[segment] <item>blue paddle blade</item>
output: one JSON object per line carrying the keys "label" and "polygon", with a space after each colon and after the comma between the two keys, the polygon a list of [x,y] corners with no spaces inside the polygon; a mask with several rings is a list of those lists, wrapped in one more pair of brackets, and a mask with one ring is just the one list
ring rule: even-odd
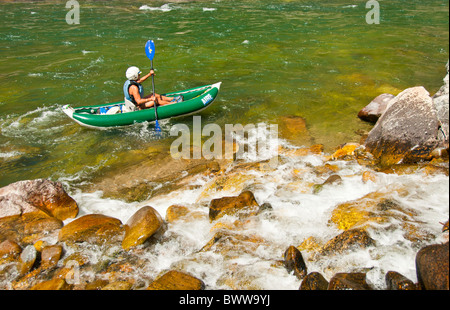
{"label": "blue paddle blade", "polygon": [[156,120],[155,124],[155,128],[156,132],[161,132],[161,128],[160,128],[158,120]]}
{"label": "blue paddle blade", "polygon": [[148,40],[145,46],[145,52],[147,56],[150,60],[153,60],[155,53],[155,45],[153,40]]}

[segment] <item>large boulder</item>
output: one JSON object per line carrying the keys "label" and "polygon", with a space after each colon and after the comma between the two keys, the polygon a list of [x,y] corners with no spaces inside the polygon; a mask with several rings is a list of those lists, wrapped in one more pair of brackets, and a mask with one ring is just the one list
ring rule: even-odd
{"label": "large boulder", "polygon": [[449,290],[449,242],[445,244],[437,244],[424,247],[416,254],[416,271],[419,284],[422,289],[429,290]]}
{"label": "large boulder", "polygon": [[32,244],[40,238],[51,233],[55,232],[63,226],[63,220],[76,217],[78,213],[78,208],[77,204],[65,191],[61,183],[51,181],[43,179],[16,182],[4,187],[0,188],[0,242],[8,239],[21,245]]}
{"label": "large boulder", "polygon": [[387,109],[370,132],[365,142],[366,149],[380,160],[382,164],[388,165],[402,163],[412,163],[431,159],[431,154],[439,145],[438,131],[440,126],[435,105],[427,90],[424,87],[420,86],[406,89],[390,101]]}
{"label": "large boulder", "polygon": [[47,214],[60,220],[65,220],[69,218],[75,218],[78,213],[78,207],[76,202],[65,191],[61,183],[43,179],[36,179],[16,182],[4,187],[0,188],[0,217],[4,217],[16,215],[20,215],[26,213],[35,212],[39,210]]}
{"label": "large boulder", "polygon": [[439,90],[433,97],[433,103],[435,106],[437,111],[437,115],[439,122],[440,127],[439,138],[443,141],[443,145],[447,150],[449,147],[449,65],[448,61],[446,67],[447,71],[447,75],[444,79],[444,84]]}

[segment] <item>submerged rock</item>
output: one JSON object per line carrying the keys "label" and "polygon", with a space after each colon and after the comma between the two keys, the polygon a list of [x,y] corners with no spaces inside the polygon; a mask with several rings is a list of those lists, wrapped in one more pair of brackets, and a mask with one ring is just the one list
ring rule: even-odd
{"label": "submerged rock", "polygon": [[299,116],[281,116],[279,119],[279,130],[280,136],[286,139],[292,143],[298,145],[310,145],[314,142],[308,131],[305,119]]}

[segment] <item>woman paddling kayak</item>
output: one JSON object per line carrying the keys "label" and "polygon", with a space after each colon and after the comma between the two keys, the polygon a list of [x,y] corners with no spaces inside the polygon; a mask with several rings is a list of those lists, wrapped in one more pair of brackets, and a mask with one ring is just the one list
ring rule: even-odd
{"label": "woman paddling kayak", "polygon": [[132,66],[127,69],[126,74],[127,80],[124,84],[123,88],[125,99],[125,105],[128,110],[132,111],[150,108],[154,106],[156,101],[159,106],[162,106],[170,104],[179,102],[183,98],[173,97],[168,97],[157,94],[151,94],[144,97],[144,91],[143,87],[141,83],[148,79],[150,76],[154,75],[154,70],[150,70],[148,74],[142,77],[140,76],[141,72],[136,66]]}

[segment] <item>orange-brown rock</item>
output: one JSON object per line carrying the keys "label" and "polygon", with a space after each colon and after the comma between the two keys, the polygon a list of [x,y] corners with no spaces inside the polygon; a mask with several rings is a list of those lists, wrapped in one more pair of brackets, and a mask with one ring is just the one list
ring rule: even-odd
{"label": "orange-brown rock", "polygon": [[51,246],[47,246],[42,249],[41,258],[41,268],[44,269],[49,269],[55,267],[61,257],[62,253],[62,246],[60,245],[53,245]]}
{"label": "orange-brown rock", "polygon": [[202,290],[206,287],[203,281],[197,278],[183,272],[171,270],[160,277],[151,283],[147,289],[150,290]]}
{"label": "orange-brown rock", "polygon": [[16,215],[20,215],[25,213],[34,212],[38,209],[53,217],[62,220],[76,217],[78,213],[78,208],[77,204],[65,191],[61,183],[43,179],[20,181],[1,188],[0,189],[0,217]]}
{"label": "orange-brown rock", "polygon": [[302,290],[327,290],[328,288],[329,283],[328,282],[320,273],[316,272],[312,272],[305,277],[302,282],[299,289]]}
{"label": "orange-brown rock", "polygon": [[394,271],[390,271],[386,273],[385,279],[388,291],[389,290],[417,290],[416,286],[413,281],[412,281],[399,273]]}
{"label": "orange-brown rock", "polygon": [[320,249],[320,253],[324,255],[331,255],[345,252],[346,251],[361,248],[365,248],[371,246],[375,244],[375,242],[364,229],[351,229],[346,231],[345,231],[329,241]]}
{"label": "orange-brown rock", "polygon": [[291,246],[285,251],[284,256],[284,263],[286,268],[289,273],[294,272],[294,273],[299,280],[303,279],[307,274],[307,268],[301,253],[295,246]]}
{"label": "orange-brown rock", "polygon": [[163,224],[163,221],[160,215],[153,207],[149,206],[145,206],[137,211],[127,222],[125,225],[125,236],[122,242],[123,249],[128,250],[134,247],[142,244],[148,239],[160,230]]}
{"label": "orange-brown rock", "polygon": [[308,131],[305,119],[299,116],[281,116],[279,119],[279,132],[282,137],[297,145],[310,145],[313,141]]}
{"label": "orange-brown rock", "polygon": [[189,209],[186,207],[178,205],[173,205],[169,207],[166,212],[166,216],[165,220],[170,223],[175,221],[185,216],[189,213]]}
{"label": "orange-brown rock", "polygon": [[252,215],[256,214],[259,210],[259,206],[255,199],[253,193],[249,191],[243,191],[239,196],[218,198],[211,201],[209,209],[209,217],[211,221],[213,221],[227,214],[230,215],[236,214],[238,212],[243,212],[247,211],[247,215]]}
{"label": "orange-brown rock", "polygon": [[366,273],[338,273],[332,277],[329,283],[328,290],[371,290],[371,287],[367,284],[366,279]]}
{"label": "orange-brown rock", "polygon": [[113,242],[122,236],[123,230],[121,221],[115,218],[100,214],[89,214],[81,217],[69,223],[60,230],[59,237],[59,242],[87,242],[95,244],[102,244],[106,242]]}
{"label": "orange-brown rock", "polygon": [[9,260],[13,260],[19,257],[19,256],[22,251],[21,247],[15,242],[10,240],[6,240],[0,243],[0,261],[1,263],[2,259]]}
{"label": "orange-brown rock", "polygon": [[41,282],[35,285],[30,288],[32,290],[44,290],[49,291],[62,290],[66,290],[70,289],[71,286],[62,278],[56,278],[56,277],[49,280]]}
{"label": "orange-brown rock", "polygon": [[419,284],[422,289],[429,290],[449,290],[449,244],[448,242],[444,244],[437,244],[424,247],[416,254],[416,271]]}

